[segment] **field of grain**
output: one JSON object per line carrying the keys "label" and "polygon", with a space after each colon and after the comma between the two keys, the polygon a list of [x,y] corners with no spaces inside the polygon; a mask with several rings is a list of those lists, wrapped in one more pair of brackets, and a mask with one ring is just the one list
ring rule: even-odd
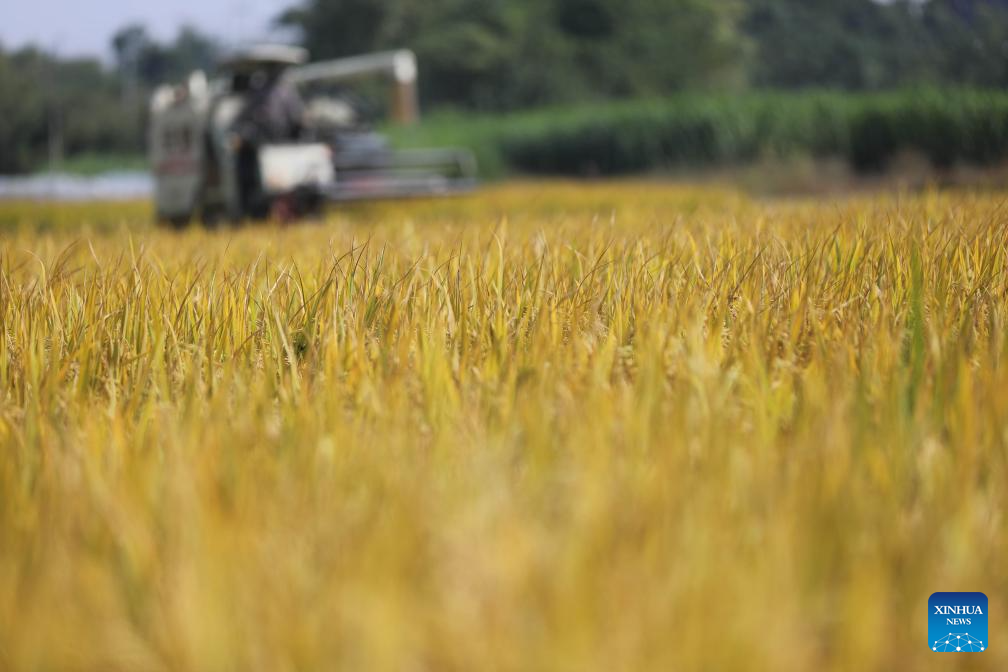
{"label": "field of grain", "polygon": [[1004,194],[932,193],[812,201],[756,201],[727,190],[631,183],[501,185],[455,201],[356,206],[298,226],[176,232],[152,227],[147,205],[0,205],[0,670],[327,670],[702,670],[1008,670],[1008,641],[965,659],[932,654],[927,643],[927,598],[934,591],[977,590],[989,595],[993,639],[1003,634],[1008,598],[1008,237]]}

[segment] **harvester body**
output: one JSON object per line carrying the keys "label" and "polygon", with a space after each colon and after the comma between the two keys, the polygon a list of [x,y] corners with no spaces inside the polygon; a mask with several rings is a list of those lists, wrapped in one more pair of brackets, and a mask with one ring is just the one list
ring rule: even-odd
{"label": "harvester body", "polygon": [[156,208],[159,219],[181,225],[197,217],[205,222],[261,217],[274,213],[296,215],[315,208],[325,202],[456,193],[471,188],[475,178],[475,163],[469,151],[452,149],[395,151],[361,119],[352,98],[345,99],[325,88],[376,75],[391,83],[390,117],[401,124],[417,121],[416,62],[412,52],[401,50],[305,65],[306,52],[293,47],[265,46],[243,52],[222,65],[221,76],[211,81],[197,71],[182,85],[158,88],[151,100],[149,151],[155,183]]}

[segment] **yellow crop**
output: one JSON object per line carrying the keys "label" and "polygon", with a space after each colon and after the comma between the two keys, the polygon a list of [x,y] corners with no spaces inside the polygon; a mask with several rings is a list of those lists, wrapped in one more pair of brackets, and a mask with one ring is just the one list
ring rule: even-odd
{"label": "yellow crop", "polygon": [[[728,191],[637,183],[496,186],[463,200],[336,209],[318,223],[177,232],[152,227],[146,205],[0,205],[0,670],[394,670],[398,671],[765,670],[946,670],[949,659],[927,649],[927,598],[934,591],[975,590],[989,595],[993,636],[1008,614],[1008,235],[1003,194],[934,193],[830,202],[754,201]],[[969,669],[1008,670],[1008,641],[994,641]]]}

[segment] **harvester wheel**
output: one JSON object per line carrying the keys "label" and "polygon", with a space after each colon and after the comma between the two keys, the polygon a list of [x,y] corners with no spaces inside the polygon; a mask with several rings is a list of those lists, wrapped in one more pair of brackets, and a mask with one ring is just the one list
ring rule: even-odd
{"label": "harvester wheel", "polygon": [[177,216],[163,216],[159,217],[159,221],[176,230],[181,230],[186,228],[190,222],[190,218],[187,216]]}

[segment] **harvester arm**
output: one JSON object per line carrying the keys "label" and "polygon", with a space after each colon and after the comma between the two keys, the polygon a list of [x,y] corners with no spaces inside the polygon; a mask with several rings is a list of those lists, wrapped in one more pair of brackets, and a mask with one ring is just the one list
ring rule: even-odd
{"label": "harvester arm", "polygon": [[399,123],[408,124],[415,123],[419,117],[417,94],[417,62],[413,51],[403,49],[314,63],[291,68],[284,74],[287,80],[297,86],[309,85],[313,83],[329,83],[347,81],[374,76],[386,76],[393,82],[391,118]]}
{"label": "harvester arm", "polygon": [[[470,151],[457,149],[426,149],[394,150],[382,148],[353,151],[343,147],[334,154],[335,183],[323,191],[323,196],[334,201],[443,195],[467,191],[475,185],[476,163]],[[398,123],[408,124],[416,122],[419,116],[417,94],[417,62],[413,51],[403,49],[315,63],[289,68],[284,75],[288,82],[296,86],[353,81],[368,77],[383,77],[391,82],[391,118]]]}

